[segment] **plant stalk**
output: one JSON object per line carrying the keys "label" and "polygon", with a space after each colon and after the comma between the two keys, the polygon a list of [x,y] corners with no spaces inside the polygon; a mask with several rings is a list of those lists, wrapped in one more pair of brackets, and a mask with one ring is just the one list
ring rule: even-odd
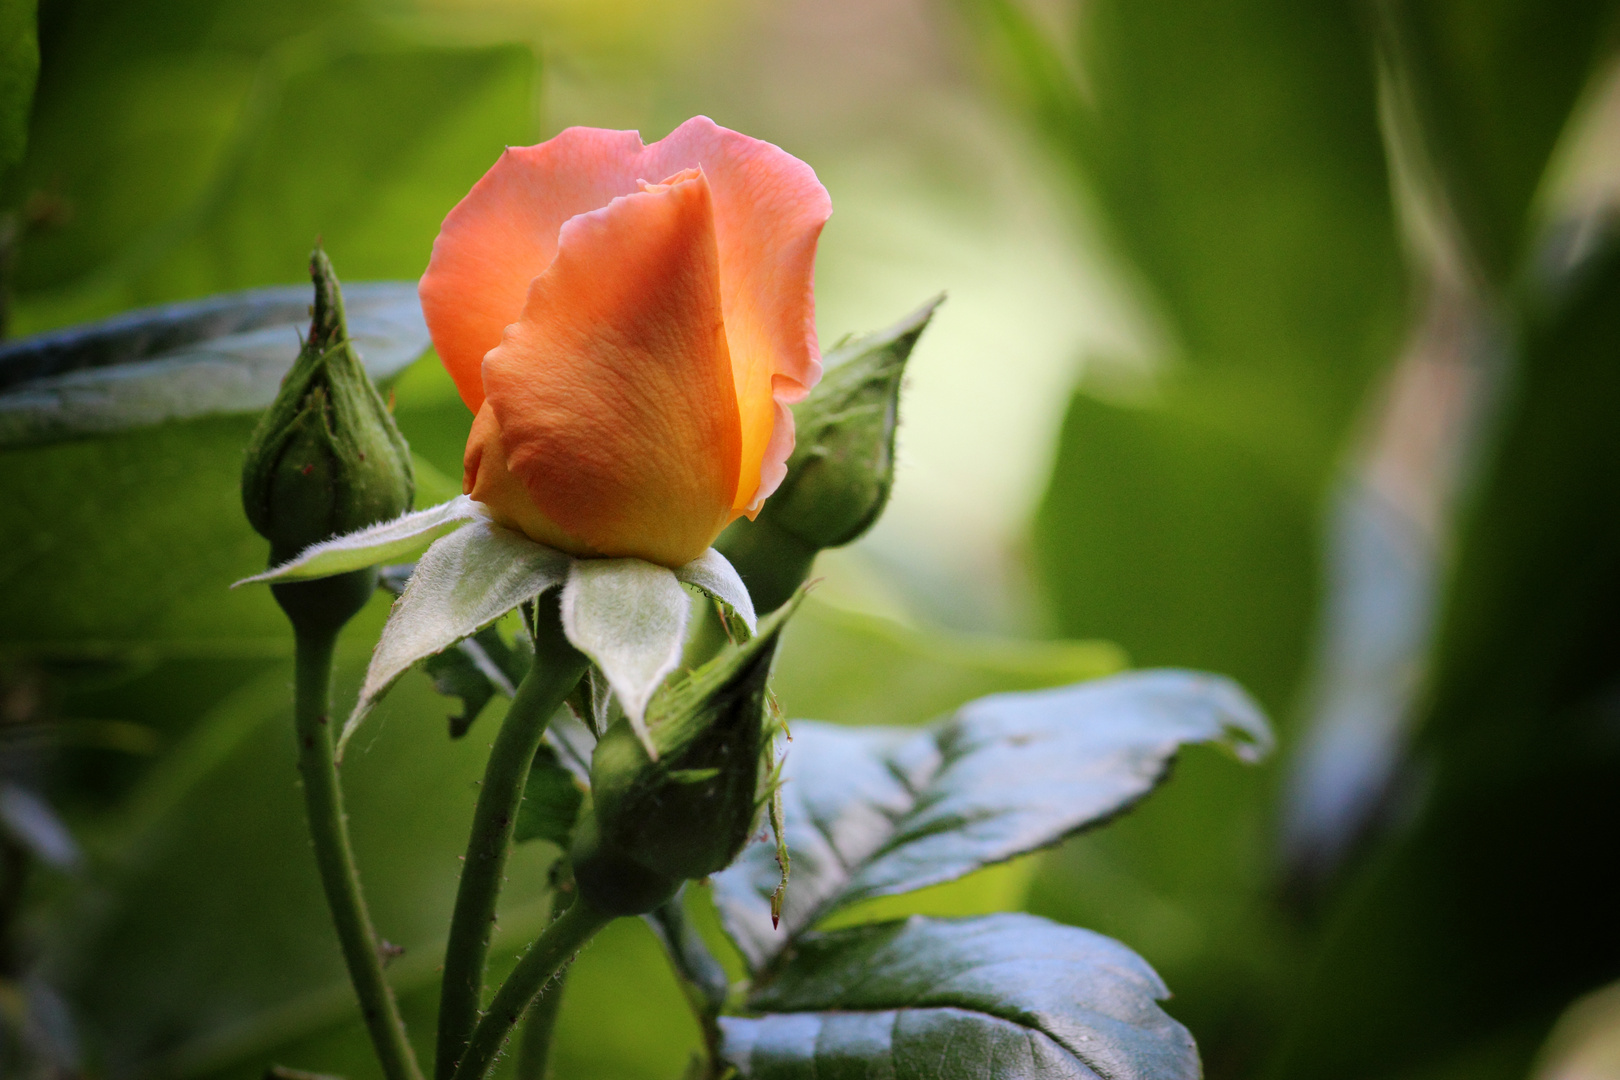
{"label": "plant stalk", "polygon": [[335,763],[329,711],[332,664],[337,630],[296,631],[295,718],[299,771],[302,779],[311,839],[324,891],[352,983],[385,1077],[389,1080],[421,1080],[422,1076],[391,989],[385,979],[375,931],[361,891],[349,837]]}
{"label": "plant stalk", "polygon": [[534,628],[535,654],[532,667],[519,685],[491,751],[475,809],[447,945],[439,1016],[435,1071],[436,1080],[450,1080],[479,1021],[487,955],[495,920],[496,908],[515,824],[531,766],[547,724],[584,672],[588,661],[563,636],[555,590],[538,602]]}
{"label": "plant stalk", "polygon": [[[533,1004],[525,1018],[514,1071],[515,1080],[545,1080],[548,1071],[553,1035],[567,979],[566,967],[553,979],[548,992]],[[550,871],[552,919],[558,917],[576,893],[569,857],[564,853],[553,865]]]}
{"label": "plant stalk", "polygon": [[614,917],[596,910],[581,896],[576,896],[573,904],[542,933],[519,960],[517,965],[496,993],[488,1009],[476,1026],[451,1080],[483,1080],[513,1028],[553,977],[568,964],[588,940]]}

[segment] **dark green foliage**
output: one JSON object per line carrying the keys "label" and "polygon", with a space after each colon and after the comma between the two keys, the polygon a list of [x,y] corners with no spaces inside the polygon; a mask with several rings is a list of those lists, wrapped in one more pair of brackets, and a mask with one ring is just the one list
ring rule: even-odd
{"label": "dark green foliage", "polygon": [[[524,794],[513,833],[514,843],[537,839],[544,840],[566,850],[570,843],[574,826],[584,799],[584,793],[571,772],[562,765],[555,750],[543,743],[536,754],[525,785]],[[435,689],[444,692],[435,682]]]}
{"label": "dark green foliage", "polygon": [[1566,302],[1533,315],[1524,340],[1524,364],[1490,478],[1468,516],[1437,662],[1434,700],[1413,752],[1412,785],[1420,785],[1419,813],[1350,881],[1331,917],[1328,944],[1303,995],[1281,1075],[1329,1079],[1391,1073],[1440,1058],[1466,1058],[1491,1048],[1504,1032],[1522,1032],[1472,1077],[1522,1077],[1550,1022],[1574,996],[1613,979],[1620,966],[1620,937],[1612,914],[1620,902],[1620,873],[1604,854],[1620,811],[1620,742],[1615,729],[1614,694],[1620,678],[1620,389],[1615,343],[1620,340],[1620,253],[1612,248],[1585,272]]}
{"label": "dark green foliage", "polygon": [[725,1056],[745,1077],[766,1080],[852,1075],[912,1078],[962,1075],[993,1080],[1023,1080],[1028,1077],[1133,1080],[1195,1080],[1202,1075],[1191,1036],[1156,1005],[1169,991],[1147,965],[1125,947],[1099,935],[1025,915],[1007,914],[954,921],[921,918],[806,935],[797,942],[793,957],[751,992],[747,1005],[765,1016],[721,1018]]}
{"label": "dark green foliage", "polygon": [[[242,449],[254,428],[253,413],[269,404],[296,354],[297,332],[308,320],[308,285],[293,291],[265,290],[126,314],[99,324],[0,346],[0,493],[12,512],[0,516],[0,639],[28,649],[121,656],[130,651],[273,655],[288,648],[284,620],[263,590],[228,590],[229,583],[260,569],[265,549],[242,518],[240,491]],[[421,353],[427,338],[420,322],[398,317],[403,303],[415,304],[413,288],[363,286],[351,291],[351,321],[378,377],[391,376]]]}
{"label": "dark green foliage", "polygon": [[759,842],[713,880],[715,903],[753,978],[743,1017],[719,1017],[724,1057],[749,1077],[871,1075],[1197,1077],[1200,1070],[1190,1035],[1155,1004],[1167,991],[1150,968],[1124,946],[1093,933],[1015,914],[947,922],[917,918],[824,933],[811,932],[818,921],[860,900],[923,888],[1055,843],[1126,810],[1160,784],[1182,745],[1219,741],[1251,761],[1269,749],[1270,731],[1251,701],[1225,679],[1162,670],[1126,675],[1054,690],[994,695],[965,705],[951,718],[922,731],[794,722],[783,774],[786,844],[793,867],[778,927],[771,902],[779,878],[774,844]]}
{"label": "dark green foliage", "polygon": [[522,46],[467,48],[421,45],[384,28],[348,2],[262,5],[204,0],[111,3],[104,0],[59,0],[42,13],[40,78],[27,157],[8,184],[8,204],[30,208],[16,268],[16,332],[26,332],[153,302],[296,279],[309,244],[319,236],[349,280],[418,277],[443,215],[507,146],[533,141],[534,55]]}
{"label": "dark green foliage", "polygon": [[[1451,1060],[1465,1075],[1521,1075],[1549,1015],[1615,963],[1606,934],[1579,912],[1602,910],[1611,889],[1582,821],[1613,816],[1597,778],[1614,773],[1597,734],[1558,735],[1601,680],[1574,660],[1603,650],[1608,634],[1590,621],[1603,605],[1610,397],[1596,342],[1613,339],[1599,285],[1557,315],[1533,295],[1554,208],[1536,197],[1575,107],[1613,57],[1615,4],[1401,0],[1364,4],[1110,2],[1082,6],[1069,39],[1010,0],[969,0],[1001,77],[1067,165],[1163,320],[1173,355],[1152,379],[1116,388],[1100,377],[1074,398],[1037,526],[1037,555],[1062,631],[1118,639],[1139,662],[1192,664],[1234,674],[1284,717],[1298,702],[1314,617],[1320,523],[1358,412],[1378,409],[1376,371],[1396,360],[1398,325],[1424,298],[1409,282],[1378,125],[1389,121],[1425,207],[1480,281],[1480,300],[1535,372],[1508,394],[1504,449],[1485,453],[1486,469],[1519,470],[1512,501],[1491,480],[1463,545],[1426,732],[1385,813],[1419,820],[1342,881],[1320,924],[1292,922],[1277,903],[1265,793],[1195,765],[1162,797],[1112,831],[1073,844],[1036,884],[1033,908],[1129,937],[1178,990],[1174,1010],[1199,1035],[1212,1076],[1258,1075],[1287,1035],[1289,1075],[1404,1075]],[[1573,915],[1547,937],[1561,902]],[[1521,424],[1544,424],[1535,447]]]}
{"label": "dark green foliage", "polygon": [[1523,0],[1472,3],[1467,0],[1383,0],[1370,6],[1381,56],[1396,72],[1401,94],[1420,120],[1422,145],[1476,267],[1498,288],[1510,286],[1531,258],[1544,219],[1530,212],[1550,158],[1592,73],[1603,65],[1615,45],[1617,7],[1612,0],[1576,0],[1552,4]]}
{"label": "dark green foliage", "polygon": [[793,868],[779,928],[772,917],[771,900],[779,879],[773,845],[757,844],[714,880],[716,901],[731,936],[752,968],[763,969],[795,936],[832,912],[864,899],[913,891],[1043,847],[1117,814],[1151,791],[1164,777],[1171,759],[1184,743],[1225,742],[1253,759],[1269,746],[1269,730],[1251,700],[1227,681],[1186,672],[1162,671],[1117,676],[1061,689],[986,697],[962,707],[953,717],[922,731],[875,727],[847,728],[807,721],[794,722],[783,773],[787,845]]}
{"label": "dark green foliage", "polygon": [[[1188,665],[1230,674],[1254,692],[1288,734],[1305,669],[1317,593],[1318,518],[1367,386],[1395,349],[1410,303],[1379,128],[1365,8],[1354,2],[1298,4],[1282,0],[1107,0],[1074,8],[1073,36],[1059,36],[1021,0],[965,0],[1004,84],[1065,166],[1163,333],[1144,377],[1099,356],[1071,404],[1035,529],[1034,555],[1059,633],[1115,639],[1137,663]],[[1199,762],[1162,796],[1115,828],[1072,844],[1040,875],[1030,900],[1033,910],[1126,937],[1177,990],[1172,1010],[1197,1033],[1217,1075],[1227,1075],[1276,1022],[1271,994],[1289,931],[1262,898],[1271,887],[1264,853],[1272,834],[1265,783]]]}
{"label": "dark green foliage", "polygon": [[26,145],[29,119],[39,64],[39,53],[36,26],[36,0],[5,0],[0,6],[0,178],[22,157]]}

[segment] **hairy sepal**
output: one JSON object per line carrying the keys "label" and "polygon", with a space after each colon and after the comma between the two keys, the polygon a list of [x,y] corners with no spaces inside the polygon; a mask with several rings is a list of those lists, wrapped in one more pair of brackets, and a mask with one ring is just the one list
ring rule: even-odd
{"label": "hairy sepal", "polygon": [[294,558],[263,573],[240,580],[232,587],[260,583],[269,584],[319,579],[387,563],[407,562],[427,549],[439,539],[473,522],[488,521],[483,506],[464,495],[444,503],[311,545]]}
{"label": "hairy sepal", "polygon": [[479,520],[435,541],[418,562],[406,588],[394,606],[372,658],[358,701],[338,740],[340,753],[364,717],[393,683],[416,662],[440,652],[489,625],[523,603],[568,580],[571,557],[485,520]]}

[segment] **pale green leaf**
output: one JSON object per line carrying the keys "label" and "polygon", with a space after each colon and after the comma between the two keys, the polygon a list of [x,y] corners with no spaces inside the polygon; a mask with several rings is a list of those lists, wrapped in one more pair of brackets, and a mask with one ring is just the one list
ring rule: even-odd
{"label": "pale green leaf", "polygon": [[968,920],[912,919],[808,936],[785,965],[753,990],[747,1005],[764,1015],[720,1017],[724,1058],[749,1080],[814,1080],[831,1077],[972,1077],[984,1080],[1196,1080],[1202,1075],[1192,1035],[1157,1005],[1169,994],[1162,980],[1130,949],[1101,935],[1023,914],[1006,913]]}

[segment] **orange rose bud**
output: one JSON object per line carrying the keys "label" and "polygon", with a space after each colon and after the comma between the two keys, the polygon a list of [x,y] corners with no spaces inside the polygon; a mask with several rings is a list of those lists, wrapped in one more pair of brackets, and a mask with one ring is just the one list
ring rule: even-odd
{"label": "orange rose bud", "polygon": [[779,149],[697,117],[648,147],[636,133],[573,127],[539,146],[509,149],[445,220],[419,291],[438,354],[476,417],[465,457],[464,491],[489,507],[495,519],[545,544],[583,556],[637,557],[674,568],[699,556],[732,519],[753,515],[784,478],[793,443],[792,403],[802,399],[821,376],[811,293],[815,247],[831,203],[809,167]]}

